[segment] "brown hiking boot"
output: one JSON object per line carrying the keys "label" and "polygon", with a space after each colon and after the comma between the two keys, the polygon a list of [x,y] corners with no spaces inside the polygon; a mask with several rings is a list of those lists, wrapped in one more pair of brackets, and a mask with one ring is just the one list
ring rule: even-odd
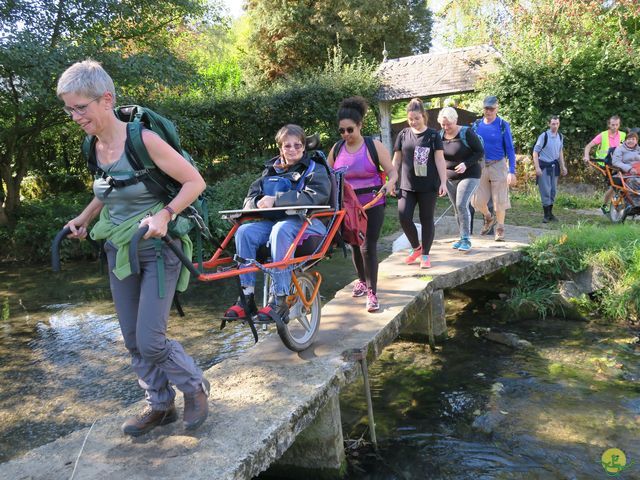
{"label": "brown hiking boot", "polygon": [[485,217],[484,218],[484,223],[482,228],[480,232],[480,235],[487,235],[496,224],[497,220],[495,216],[490,216],[489,218]]}
{"label": "brown hiking boot", "polygon": [[157,426],[170,424],[178,419],[178,415],[174,403],[166,410],[154,410],[148,405],[142,412],[135,416],[130,418],[124,422],[121,428],[125,434],[136,437],[145,434]]}
{"label": "brown hiking boot", "polygon": [[184,395],[184,421],[185,429],[189,430],[193,430],[199,427],[204,422],[208,415],[208,400],[210,385],[208,381],[203,376],[202,383],[202,387],[196,392],[187,394],[186,392]]}
{"label": "brown hiking boot", "polygon": [[495,241],[498,242],[504,242],[505,240],[505,229],[504,225],[499,225],[496,227],[495,236]]}

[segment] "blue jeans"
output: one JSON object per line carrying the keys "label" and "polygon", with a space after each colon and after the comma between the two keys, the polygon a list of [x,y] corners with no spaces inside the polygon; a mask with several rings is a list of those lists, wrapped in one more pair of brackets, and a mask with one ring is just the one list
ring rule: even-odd
{"label": "blue jeans", "polygon": [[[240,226],[235,235],[236,252],[240,257],[255,260],[258,248],[265,244],[270,246],[271,257],[274,262],[282,260],[299,231],[303,223],[297,216],[280,221],[264,220],[253,223],[246,223]],[[277,271],[272,273],[273,285],[273,290],[276,295],[288,295],[291,281],[290,271]],[[305,230],[305,234],[324,235],[327,227],[318,219],[314,219],[311,225]],[[254,272],[240,275],[241,285],[245,287],[255,286],[256,276]]]}

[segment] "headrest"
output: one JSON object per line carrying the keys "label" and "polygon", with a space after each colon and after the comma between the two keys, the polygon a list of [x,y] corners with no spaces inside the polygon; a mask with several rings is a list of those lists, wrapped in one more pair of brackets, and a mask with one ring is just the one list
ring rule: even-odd
{"label": "headrest", "polygon": [[317,150],[320,146],[320,138],[318,133],[306,137],[306,139],[305,146],[307,151],[312,150]]}

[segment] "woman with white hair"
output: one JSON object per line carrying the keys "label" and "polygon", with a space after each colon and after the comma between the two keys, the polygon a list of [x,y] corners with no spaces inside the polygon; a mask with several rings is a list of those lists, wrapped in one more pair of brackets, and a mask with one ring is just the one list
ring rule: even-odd
{"label": "woman with white hair", "polygon": [[469,208],[471,199],[479,184],[482,171],[481,163],[484,153],[483,144],[472,128],[457,125],[458,115],[456,110],[451,107],[445,107],[438,113],[438,121],[442,128],[439,135],[442,139],[447,172],[447,192],[454,209],[460,232],[460,239],[453,244],[453,248],[465,253],[471,250],[470,234],[472,217]]}

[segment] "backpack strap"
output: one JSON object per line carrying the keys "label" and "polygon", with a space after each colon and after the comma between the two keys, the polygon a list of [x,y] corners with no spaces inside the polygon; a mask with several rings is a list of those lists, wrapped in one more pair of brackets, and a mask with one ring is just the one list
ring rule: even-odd
{"label": "backpack strap", "polygon": [[[467,138],[468,133],[467,133],[470,128],[469,126],[461,126],[459,133],[459,136],[461,141],[465,147],[470,148],[469,145]],[[439,134],[441,139],[444,140],[444,129],[440,129]]]}
{"label": "backpack strap", "polygon": [[[380,162],[375,143],[372,137],[368,136],[364,136],[364,141],[368,152],[372,159],[374,164],[378,170],[381,170]],[[346,140],[340,139],[334,146],[332,150],[334,163],[336,159],[339,152],[344,145]]]}
{"label": "backpack strap", "polygon": [[134,169],[138,170],[147,169],[155,169],[156,165],[151,158],[143,141],[142,136],[143,124],[139,121],[126,123],[127,129],[127,136],[125,146],[128,153],[132,154],[130,160]]}
{"label": "backpack strap", "polygon": [[332,150],[333,156],[333,160],[335,163],[338,153],[339,155],[339,152],[345,143],[345,140],[341,139],[334,145],[334,146]]}
{"label": "backpack strap", "polygon": [[541,150],[545,148],[548,142],[548,134],[545,130],[544,134],[544,138],[543,143]]}
{"label": "backpack strap", "polygon": [[375,144],[373,138],[369,136],[364,136],[364,141],[367,149],[376,167],[376,169],[380,170],[380,163],[379,158]]}
{"label": "backpack strap", "polygon": [[469,144],[467,138],[469,127],[467,126],[461,126],[461,128],[459,134],[460,138],[462,142],[466,148],[470,149]]}
{"label": "backpack strap", "polygon": [[507,156],[506,140],[505,138],[506,128],[505,123],[501,117],[498,117],[500,121],[500,127],[503,149],[505,157]]}
{"label": "backpack strap", "polygon": [[95,175],[98,167],[97,164],[97,160],[95,154],[95,144],[97,139],[94,135],[89,135],[84,138],[81,148],[81,151],[83,156],[92,175]]}
{"label": "backpack strap", "polygon": [[303,189],[305,184],[305,180],[310,174],[314,170],[316,163],[314,160],[310,159],[309,165],[300,179],[296,187],[297,192],[301,192]]}

